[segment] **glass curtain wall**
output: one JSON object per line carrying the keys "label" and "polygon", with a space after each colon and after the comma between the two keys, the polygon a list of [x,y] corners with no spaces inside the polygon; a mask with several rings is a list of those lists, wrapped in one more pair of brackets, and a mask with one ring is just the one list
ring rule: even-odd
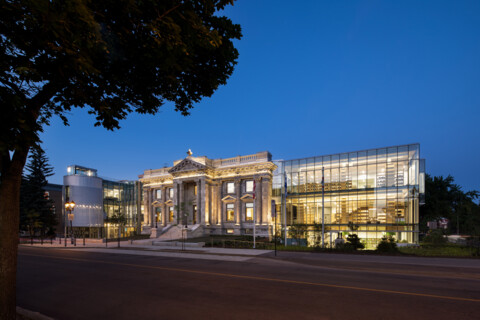
{"label": "glass curtain wall", "polygon": [[[384,235],[393,235],[399,242],[418,243],[418,224],[419,186],[424,184],[418,180],[424,177],[420,172],[419,144],[399,146],[286,161],[276,161],[277,167],[273,181],[273,195],[277,205],[278,223],[284,224],[283,203],[284,189],[284,176],[287,180],[286,217],[288,229],[304,230],[301,235],[309,245],[319,245],[320,241],[321,224],[325,222],[325,244],[330,247],[336,238],[352,232],[357,234],[368,248],[374,248]],[[322,221],[322,167],[324,171],[324,221]],[[294,232],[288,232],[289,238]]]}
{"label": "glass curtain wall", "polygon": [[[137,213],[139,197],[141,197],[141,193],[138,192],[138,182],[128,181],[117,182],[113,181],[103,180],[103,202],[106,234],[107,238],[117,238],[119,234],[119,228],[121,226],[120,237],[127,237],[131,235],[136,231],[138,214]],[[110,219],[114,216],[123,216],[126,221],[124,225],[120,226],[118,223],[109,222],[108,219]]]}

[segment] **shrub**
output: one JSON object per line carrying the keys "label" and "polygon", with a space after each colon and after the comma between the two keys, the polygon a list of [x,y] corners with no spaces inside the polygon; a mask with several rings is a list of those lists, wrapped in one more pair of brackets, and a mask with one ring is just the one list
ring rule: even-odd
{"label": "shrub", "polygon": [[446,244],[447,240],[443,233],[443,231],[439,229],[435,229],[437,230],[430,230],[428,234],[424,238],[423,242],[428,245],[439,246]]}
{"label": "shrub", "polygon": [[381,240],[377,246],[376,251],[378,252],[389,253],[393,253],[398,252],[398,248],[394,238],[391,236],[384,236]]}
{"label": "shrub", "polygon": [[364,244],[361,243],[360,239],[357,234],[349,234],[347,237],[347,243],[344,245],[350,245],[353,249],[354,250],[363,249],[365,248]]}
{"label": "shrub", "polygon": [[351,252],[357,250],[349,243],[340,243],[336,245],[335,248],[336,251],[345,252]]}

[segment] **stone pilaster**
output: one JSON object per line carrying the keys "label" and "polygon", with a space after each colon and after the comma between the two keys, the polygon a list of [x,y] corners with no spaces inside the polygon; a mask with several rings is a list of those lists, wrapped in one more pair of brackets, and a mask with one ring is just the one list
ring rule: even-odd
{"label": "stone pilaster", "polygon": [[217,224],[221,224],[223,226],[224,221],[223,214],[222,196],[222,183],[220,180],[217,185],[217,204],[216,202],[217,208]]}
{"label": "stone pilaster", "polygon": [[256,189],[255,196],[255,221],[256,225],[261,223],[262,213],[262,205],[261,196],[262,198],[261,178],[255,178]]}
{"label": "stone pilaster", "polygon": [[155,227],[155,218],[154,220],[155,214],[153,206],[153,195],[154,191],[151,189],[148,190],[149,198],[149,213],[150,211],[149,217],[150,225],[151,227]]}
{"label": "stone pilaster", "polygon": [[200,180],[200,188],[198,192],[199,195],[200,193],[201,210],[197,212],[199,212],[200,220],[199,220],[202,225],[205,225],[208,220],[208,216],[206,202],[207,191],[206,188],[206,183],[205,178],[204,178]]}
{"label": "stone pilaster", "polygon": [[239,179],[235,179],[235,190],[236,194],[235,209],[235,223],[236,225],[240,225],[241,217],[241,193],[241,180]]}
{"label": "stone pilaster", "polygon": [[164,187],[162,187],[162,203],[163,201],[162,208],[162,216],[163,214],[162,221],[162,226],[166,226],[168,221],[167,209],[167,205],[165,203],[167,199],[167,192],[168,188]]}
{"label": "stone pilaster", "polygon": [[217,224],[219,223],[218,216],[218,200],[217,202],[218,196],[217,191],[217,187],[216,183],[212,183],[211,186],[211,211],[212,215],[211,216],[212,219],[211,223],[213,224]]}

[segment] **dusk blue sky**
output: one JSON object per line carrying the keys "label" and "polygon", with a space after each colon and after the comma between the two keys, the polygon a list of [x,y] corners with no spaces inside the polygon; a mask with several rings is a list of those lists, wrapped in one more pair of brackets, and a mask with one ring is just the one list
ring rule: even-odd
{"label": "dusk blue sky", "polygon": [[221,86],[213,96],[196,105],[188,118],[174,111],[171,104],[165,105],[157,116],[131,115],[121,123],[122,129],[112,132],[93,126],[94,118],[81,109],[74,110],[70,117],[70,127],[65,127],[56,118],[40,138],[56,173],[49,182],[60,183],[68,165],[77,164],[98,169],[99,175],[119,179],[134,179],[146,169],[160,168],[186,156],[186,151],[191,148],[195,156],[204,155],[210,158],[225,158],[269,150],[275,159],[290,159],[419,142],[421,147],[421,157],[426,159],[427,172],[433,175],[453,175],[464,190],[480,189],[479,107],[480,101],[480,1],[263,1],[244,0],[227,9],[224,14],[242,26],[243,38],[236,42],[240,55],[235,71],[226,86]]}

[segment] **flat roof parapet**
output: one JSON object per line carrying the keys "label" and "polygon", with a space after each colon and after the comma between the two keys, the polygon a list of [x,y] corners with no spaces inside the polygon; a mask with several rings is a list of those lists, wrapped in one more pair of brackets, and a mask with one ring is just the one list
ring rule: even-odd
{"label": "flat roof parapet", "polygon": [[271,161],[272,156],[271,155],[268,151],[263,151],[265,152],[259,152],[255,154],[234,157],[230,158],[222,159],[217,159],[213,160],[213,166],[216,167],[222,167],[246,164],[249,163],[255,163],[260,162]]}

